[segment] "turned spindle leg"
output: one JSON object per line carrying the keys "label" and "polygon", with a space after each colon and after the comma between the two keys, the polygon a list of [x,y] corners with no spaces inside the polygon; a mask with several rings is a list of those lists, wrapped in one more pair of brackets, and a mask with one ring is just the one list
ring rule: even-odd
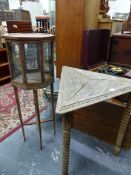
{"label": "turned spindle leg", "polygon": [[22,132],[23,136],[25,142],[26,140],[24,128],[22,117],[21,111],[19,98],[17,89],[14,85],[13,88],[14,88],[14,92],[16,100],[16,101],[18,112],[19,117],[22,129]]}
{"label": "turned spindle leg", "polygon": [[71,129],[71,117],[69,112],[68,114],[64,115],[62,119],[62,138],[63,136],[62,145],[62,175],[68,175],[69,158],[70,143]]}
{"label": "turned spindle leg", "polygon": [[119,154],[121,150],[121,148],[125,134],[130,118],[131,114],[131,93],[128,100],[127,107],[125,109],[122,120],[120,126],[118,133],[118,134],[115,147],[114,152],[115,155],[119,155]]}

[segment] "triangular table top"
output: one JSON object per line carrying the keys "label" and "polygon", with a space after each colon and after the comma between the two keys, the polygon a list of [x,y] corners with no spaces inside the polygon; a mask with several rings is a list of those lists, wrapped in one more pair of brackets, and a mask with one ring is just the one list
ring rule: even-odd
{"label": "triangular table top", "polygon": [[56,112],[62,114],[91,105],[111,98],[130,92],[131,92],[131,79],[123,78],[94,72],[90,71],[83,70],[75,68],[63,66],[62,71],[60,85],[56,110]]}

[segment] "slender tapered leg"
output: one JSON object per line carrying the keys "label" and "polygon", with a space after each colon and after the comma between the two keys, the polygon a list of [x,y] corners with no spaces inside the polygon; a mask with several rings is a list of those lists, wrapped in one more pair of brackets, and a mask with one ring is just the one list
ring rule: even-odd
{"label": "slender tapered leg", "polygon": [[25,142],[26,140],[24,128],[22,117],[20,105],[18,93],[17,89],[14,85],[13,88],[14,88],[14,92],[16,100],[16,101],[18,112],[19,117],[22,129],[22,132],[23,136]]}
{"label": "slender tapered leg", "polygon": [[68,175],[69,159],[70,144],[71,128],[71,115],[72,114],[68,113],[64,115],[63,114],[62,123],[62,175]]}
{"label": "slender tapered leg", "polygon": [[131,114],[131,93],[128,100],[127,107],[125,109],[122,120],[120,126],[118,133],[118,134],[115,147],[114,152],[115,155],[119,155],[119,154],[121,150],[121,148],[125,134],[130,118]]}
{"label": "slender tapered leg", "polygon": [[34,100],[35,110],[37,117],[37,121],[39,133],[40,145],[40,149],[42,149],[42,135],[41,128],[40,117],[39,106],[38,99],[38,95],[37,90],[33,90]]}
{"label": "slender tapered leg", "polygon": [[51,104],[52,114],[53,122],[54,134],[56,134],[55,121],[55,113],[54,100],[54,87],[52,82],[50,86],[51,90]]}

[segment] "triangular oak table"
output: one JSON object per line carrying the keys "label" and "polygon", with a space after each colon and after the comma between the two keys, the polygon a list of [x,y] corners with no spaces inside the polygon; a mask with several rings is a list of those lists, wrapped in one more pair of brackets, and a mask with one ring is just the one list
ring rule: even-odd
{"label": "triangular oak table", "polygon": [[[62,175],[66,175],[68,174],[69,152],[70,143],[71,125],[71,112],[78,109],[92,105],[99,102],[127,93],[131,92],[131,80],[129,79],[99,73],[83,70],[75,68],[69,67],[64,66],[62,70],[60,85],[56,110],[57,113],[62,114],[63,114],[62,121],[63,143],[63,158],[62,171]],[[115,153],[117,156],[120,152],[126,129],[130,118],[131,110],[131,96],[130,94],[129,98],[127,106],[126,106],[125,110],[118,134],[115,147]]]}

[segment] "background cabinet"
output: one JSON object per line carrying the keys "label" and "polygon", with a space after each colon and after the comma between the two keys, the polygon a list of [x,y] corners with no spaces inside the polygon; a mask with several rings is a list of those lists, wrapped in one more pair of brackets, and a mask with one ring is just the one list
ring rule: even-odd
{"label": "background cabinet", "polygon": [[98,15],[99,11],[100,1],[98,0],[92,0],[94,1],[86,0],[70,0],[72,1],[66,0],[57,0],[56,3],[56,59],[57,73],[57,77],[60,77],[62,66],[66,66],[77,67],[77,68],[81,67],[81,52],[82,44],[83,30],[87,29],[88,28],[97,28]]}
{"label": "background cabinet", "polygon": [[6,48],[0,48],[0,84],[5,82],[10,81],[10,76],[9,65],[7,57],[7,53]]}
{"label": "background cabinet", "polygon": [[130,34],[126,34],[116,33],[118,34],[113,34],[111,38],[110,50],[109,59],[110,57],[110,62],[113,62],[118,64],[121,65],[128,67],[131,69],[131,36]]}

